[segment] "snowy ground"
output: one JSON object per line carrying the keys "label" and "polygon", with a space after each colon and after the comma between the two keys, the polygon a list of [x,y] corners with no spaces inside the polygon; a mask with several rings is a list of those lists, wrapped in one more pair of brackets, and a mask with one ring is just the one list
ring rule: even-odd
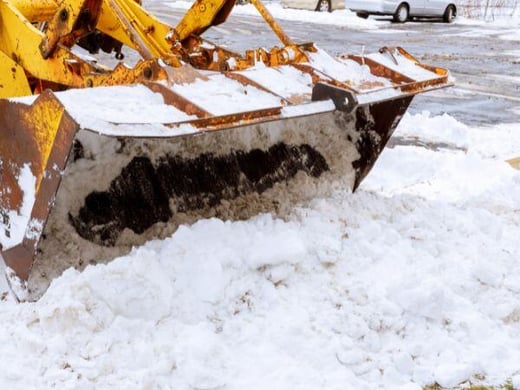
{"label": "snowy ground", "polygon": [[446,145],[439,150],[403,145],[387,149],[360,191],[353,195],[341,191],[297,208],[284,222],[264,214],[243,223],[206,220],[181,228],[168,240],[152,242],[105,266],[89,267],[83,274],[71,270],[55,281],[44,297],[35,304],[16,304],[9,296],[0,304],[1,388],[36,388],[56,386],[61,388],[290,389],[401,388],[412,389],[435,382],[448,387],[479,378],[491,383],[503,383],[511,377],[520,386],[520,271],[518,238],[520,234],[520,173],[503,161],[514,155],[520,142],[518,126],[497,126],[493,128],[470,128],[448,116],[431,117],[425,113],[405,117],[397,132],[401,139],[419,138],[430,145]]}
{"label": "snowy ground", "polygon": [[284,221],[265,214],[243,222],[203,220],[192,226],[183,226],[168,240],[151,242],[106,265],[90,267],[82,273],[69,269],[37,303],[16,304],[3,283],[0,304],[0,389],[52,388],[206,389],[416,389],[435,382],[448,388],[463,382],[502,384],[509,380],[520,390],[520,173],[504,161],[520,155],[520,106],[518,123],[471,128],[447,115],[431,116],[427,112],[406,116],[398,128],[394,147],[386,149],[372,172],[356,194],[341,191],[297,207]]}

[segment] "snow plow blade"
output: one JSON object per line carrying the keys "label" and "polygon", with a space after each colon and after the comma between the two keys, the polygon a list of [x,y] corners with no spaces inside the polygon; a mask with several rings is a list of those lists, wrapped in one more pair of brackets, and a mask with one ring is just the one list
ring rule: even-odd
{"label": "snow plow blade", "polygon": [[178,225],[201,217],[246,218],[263,211],[279,211],[295,202],[311,198],[333,187],[356,189],[373,166],[415,94],[449,85],[448,71],[421,64],[402,49],[383,49],[374,55],[333,58],[318,50],[310,55],[310,63],[224,72],[201,72],[189,67],[171,70],[170,83],[151,82],[137,85],[68,90],[63,92],[45,92],[40,95],[0,101],[0,234],[1,254],[7,266],[10,284],[20,299],[35,299],[46,289],[51,280],[69,267],[81,268],[89,264],[111,259],[150,239],[170,235]]}

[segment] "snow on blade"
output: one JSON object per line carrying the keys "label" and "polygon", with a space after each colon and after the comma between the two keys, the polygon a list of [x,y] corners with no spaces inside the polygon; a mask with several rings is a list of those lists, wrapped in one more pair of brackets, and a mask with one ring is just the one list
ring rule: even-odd
{"label": "snow on blade", "polygon": [[[71,116],[79,123],[80,127],[96,131],[102,134],[130,136],[169,136],[197,132],[192,126],[184,125],[174,128],[168,128],[162,124],[181,122],[197,118],[194,116],[190,116],[170,105],[165,104],[162,96],[141,85],[123,86],[99,87],[92,89],[73,89],[56,94]],[[86,100],[90,104],[83,104]]]}
{"label": "snow on blade", "polygon": [[[120,86],[100,87],[84,89],[71,89],[61,92],[56,92],[55,95],[65,107],[67,111],[82,128],[92,130],[102,134],[116,136],[135,136],[166,137],[197,132],[196,128],[185,123],[175,127],[168,127],[164,125],[198,119],[194,115],[189,115],[173,106],[164,103],[164,98],[143,85],[135,85],[133,86]],[[14,98],[9,100],[31,105],[37,96],[27,96],[19,98]]]}
{"label": "snow on blade", "polygon": [[248,78],[256,82],[276,94],[284,98],[289,99],[296,96],[300,96],[309,98],[312,93],[312,80],[310,75],[299,70],[291,66],[282,66],[275,68],[268,68],[270,67],[248,69],[240,72]]}
{"label": "snow on blade", "polygon": [[[147,123],[169,123],[189,120],[193,118],[172,106],[165,104],[162,95],[155,93],[143,85],[121,86],[99,87],[92,89],[72,89],[66,92],[57,94],[58,98],[67,108],[73,116],[81,121],[88,121],[91,116],[99,120],[120,124]],[[89,104],[85,105],[86,100]]]}
{"label": "snow on blade", "polygon": [[252,86],[245,86],[234,80],[228,78],[224,75],[219,73],[213,74],[208,72],[206,80],[200,79],[190,83],[180,84],[173,85],[172,89],[180,95],[184,97],[208,112],[215,115],[224,115],[270,108],[281,106],[281,100],[276,96],[258,89]]}
{"label": "snow on blade", "polygon": [[385,66],[386,67],[404,75],[416,81],[426,81],[439,76],[432,72],[418,65],[413,61],[395,52],[391,55],[386,52],[382,53],[372,53],[366,56],[367,57]]}
{"label": "snow on blade", "polygon": [[312,67],[340,81],[348,84],[355,88],[364,89],[373,89],[375,84],[380,87],[389,86],[393,86],[390,80],[380,77],[374,76],[367,65],[361,65],[352,60],[339,60],[330,56],[329,54],[319,49],[316,53],[309,53],[309,60]]}

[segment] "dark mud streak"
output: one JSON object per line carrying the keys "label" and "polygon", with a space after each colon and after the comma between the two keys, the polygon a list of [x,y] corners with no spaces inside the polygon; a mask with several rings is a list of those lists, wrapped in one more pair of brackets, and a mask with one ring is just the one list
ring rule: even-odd
{"label": "dark mud streak", "polygon": [[166,222],[174,215],[170,207],[170,199],[174,203],[176,211],[183,212],[217,206],[222,199],[233,199],[243,194],[254,192],[261,193],[278,183],[293,178],[300,170],[313,177],[319,177],[329,168],[325,158],[317,151],[307,144],[295,146],[279,143],[266,150],[254,149],[248,152],[237,151],[225,156],[217,156],[207,153],[193,159],[185,159],[175,156],[165,156],[154,166],[149,158],[145,156],[134,158],[111,183],[109,190],[102,192],[93,192],[86,197],[84,205],[76,216],[69,215],[71,222],[80,236],[90,241],[107,246],[114,245],[121,232],[127,227],[139,235],[157,222]]}

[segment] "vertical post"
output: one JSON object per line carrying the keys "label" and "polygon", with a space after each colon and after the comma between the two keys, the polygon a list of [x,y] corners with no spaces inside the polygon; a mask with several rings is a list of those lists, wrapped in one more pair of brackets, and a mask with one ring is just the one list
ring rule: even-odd
{"label": "vertical post", "polygon": [[484,14],[484,20],[488,19],[487,18],[487,15],[489,6],[490,0],[487,0],[486,3]]}

